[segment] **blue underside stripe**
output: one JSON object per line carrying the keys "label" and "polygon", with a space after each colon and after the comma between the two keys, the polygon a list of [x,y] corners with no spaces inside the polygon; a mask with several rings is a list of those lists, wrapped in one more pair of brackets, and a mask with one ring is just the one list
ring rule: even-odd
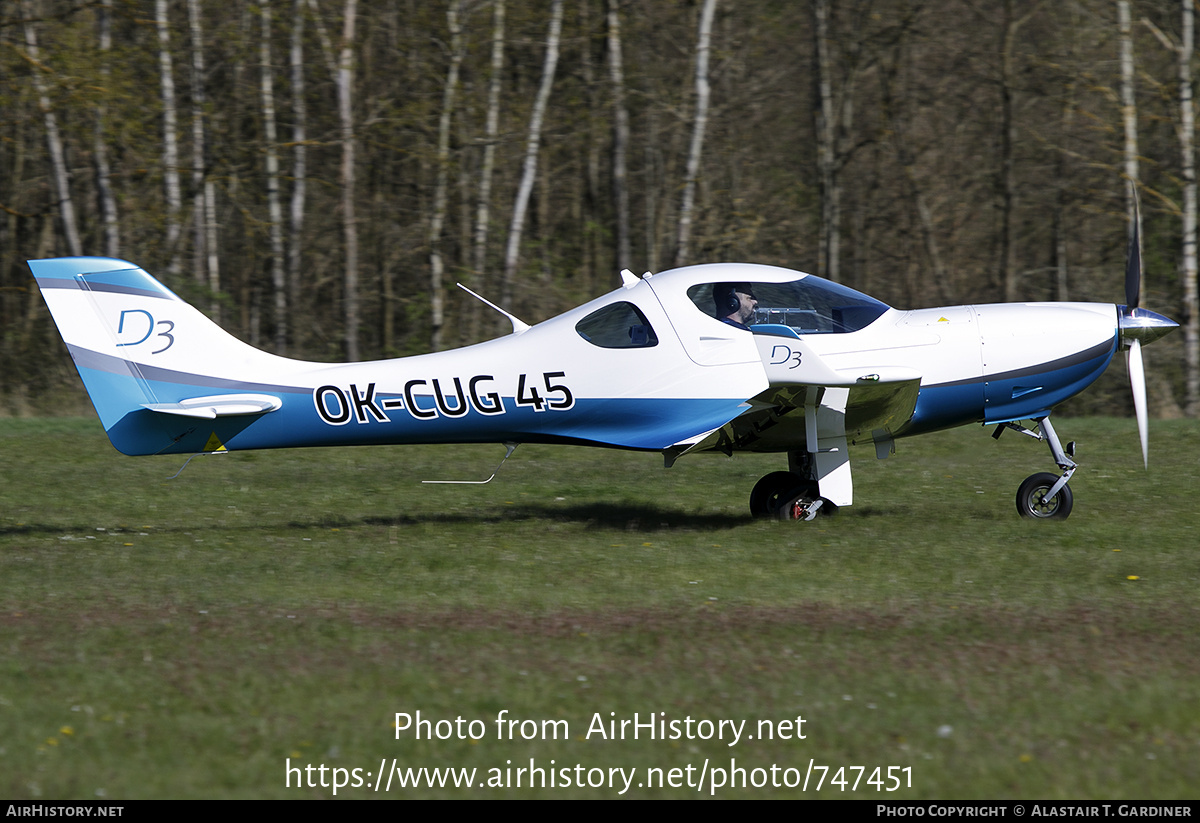
{"label": "blue underside stripe", "polygon": [[[743,410],[742,399],[625,399],[579,398],[572,409],[539,411],[516,405],[513,397],[503,398],[505,414],[483,415],[471,408],[464,416],[417,419],[404,408],[387,409],[384,422],[368,414],[364,423],[352,415],[348,423],[332,425],[319,418],[311,393],[279,393],[284,406],[271,413],[206,419],[167,414],[134,407],[153,398],[159,402],[175,402],[213,387],[136,380],[133,376],[80,368],[113,445],[126,454],[192,453],[205,450],[213,434],[229,450],[314,446],[437,443],[551,442],[592,444],[632,449],[659,450],[728,422]],[[433,408],[433,397],[416,397],[420,408]],[[228,386],[230,394],[248,391],[250,386]],[[395,396],[379,393],[374,399],[379,405]],[[446,398],[452,410],[457,398]]]}

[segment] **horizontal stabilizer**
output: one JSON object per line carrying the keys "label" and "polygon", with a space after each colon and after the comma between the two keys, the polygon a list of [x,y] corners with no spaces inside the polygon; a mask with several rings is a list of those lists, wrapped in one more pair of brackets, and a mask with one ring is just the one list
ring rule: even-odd
{"label": "horizontal stabilizer", "polygon": [[142,404],[144,408],[152,411],[176,415],[209,419],[231,416],[264,414],[280,409],[283,401],[274,396],[259,394],[227,394],[185,399],[175,403]]}

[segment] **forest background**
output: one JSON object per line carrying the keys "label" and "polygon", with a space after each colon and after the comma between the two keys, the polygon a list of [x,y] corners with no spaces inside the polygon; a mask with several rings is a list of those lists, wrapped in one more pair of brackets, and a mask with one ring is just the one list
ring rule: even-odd
{"label": "forest background", "polygon": [[[788,266],[838,280],[901,308],[1001,301],[1075,300],[1120,303],[1135,186],[1140,194],[1147,277],[1141,303],[1181,322],[1183,330],[1147,350],[1152,414],[1200,414],[1200,345],[1197,336],[1191,0],[227,0],[0,0],[0,414],[80,413],[88,404],[24,260],[80,254],[124,257],[148,270],[239,337],[276,353],[321,360],[387,358],[476,342],[508,331],[507,321],[453,287],[459,281],[533,323],[617,287],[621,268],[654,272],[689,262],[744,261]],[[1072,412],[1126,413],[1128,391],[1113,379],[1071,403]]]}

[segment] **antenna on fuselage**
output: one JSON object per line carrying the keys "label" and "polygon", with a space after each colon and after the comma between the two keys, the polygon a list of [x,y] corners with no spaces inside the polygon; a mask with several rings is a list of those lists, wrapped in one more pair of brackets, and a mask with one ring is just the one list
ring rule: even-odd
{"label": "antenna on fuselage", "polygon": [[458,287],[485,304],[503,315],[512,323],[513,329],[513,334],[520,334],[530,328],[529,326],[514,315],[498,306],[460,283],[455,283]]}
{"label": "antenna on fuselage", "polygon": [[[640,281],[638,277],[629,269],[623,269],[620,273],[623,287],[627,289],[635,287]],[[653,276],[651,272],[647,271],[641,279],[648,279]]]}
{"label": "antenna on fuselage", "polygon": [[516,449],[519,444],[512,442],[505,443],[507,451],[497,467],[487,479],[481,481],[459,480],[422,480],[422,484],[428,484],[481,485],[489,483],[496,475],[503,465]]}

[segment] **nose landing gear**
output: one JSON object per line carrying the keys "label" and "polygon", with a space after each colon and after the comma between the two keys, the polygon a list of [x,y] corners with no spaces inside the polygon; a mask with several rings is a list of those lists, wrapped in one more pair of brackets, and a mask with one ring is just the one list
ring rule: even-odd
{"label": "nose landing gear", "polygon": [[1029,429],[1014,422],[1008,422],[998,425],[993,435],[997,440],[1005,428],[1010,428],[1023,434],[1048,443],[1054,460],[1063,473],[1060,477],[1050,472],[1040,472],[1030,476],[1019,487],[1016,498],[1016,508],[1022,517],[1050,519],[1066,519],[1072,511],[1073,495],[1067,483],[1078,468],[1072,458],[1075,452],[1075,442],[1070,442],[1063,448],[1048,416],[1035,418],[1035,429]]}

